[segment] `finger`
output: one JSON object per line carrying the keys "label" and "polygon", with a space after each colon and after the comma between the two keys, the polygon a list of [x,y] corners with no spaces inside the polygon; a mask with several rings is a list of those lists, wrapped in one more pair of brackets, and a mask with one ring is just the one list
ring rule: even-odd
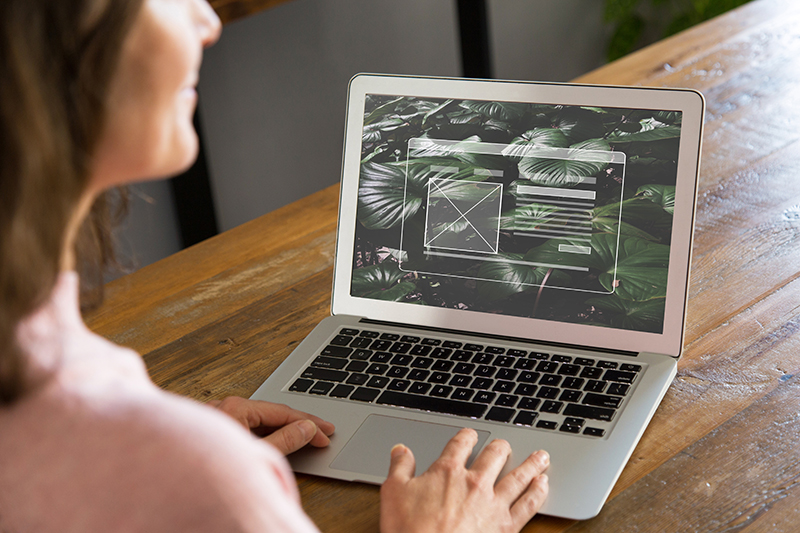
{"label": "finger", "polygon": [[511,453],[511,447],[507,441],[500,439],[495,439],[480,452],[473,463],[470,469],[491,480],[493,485],[506,463]]}
{"label": "finger", "polygon": [[549,465],[549,455],[543,449],[532,454],[521,464],[510,472],[499,481],[494,489],[498,497],[502,498],[510,504],[517,500],[523,492],[527,490],[532,481],[546,470]]}
{"label": "finger", "polygon": [[415,476],[415,459],[410,449],[402,444],[397,444],[391,449],[390,456],[390,464],[389,473],[387,479],[392,479],[405,483]]}
{"label": "finger", "polygon": [[247,427],[253,429],[261,427],[281,427],[302,420],[311,420],[326,435],[332,435],[335,429],[333,424],[313,415],[293,409],[285,405],[255,400],[251,400],[238,397],[228,397],[218,404],[218,408],[224,411]]}
{"label": "finger", "polygon": [[312,440],[317,432],[317,427],[311,420],[301,420],[287,425],[277,430],[263,439],[274,446],[285,455],[289,454],[300,449]]}
{"label": "finger", "polygon": [[471,454],[474,447],[477,443],[478,437],[475,430],[468,428],[463,428],[447,443],[441,455],[434,464],[444,462],[452,462],[461,466],[465,466],[467,460]]}
{"label": "finger", "polygon": [[513,505],[510,510],[511,517],[517,531],[521,529],[540,509],[546,500],[549,490],[549,480],[547,474],[541,474],[533,479],[527,489]]}

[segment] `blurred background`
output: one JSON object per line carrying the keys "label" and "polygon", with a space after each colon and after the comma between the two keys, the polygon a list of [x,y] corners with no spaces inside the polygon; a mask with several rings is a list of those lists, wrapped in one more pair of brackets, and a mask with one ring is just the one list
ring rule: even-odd
{"label": "blurred background", "polygon": [[475,77],[539,81],[567,81],[641,47],[748,1],[737,0],[292,0],[225,25],[220,41],[205,54],[198,90],[200,97],[196,123],[201,133],[202,152],[197,164],[187,174],[172,179],[133,186],[130,215],[117,234],[127,273],[338,182],[340,172],[347,83],[358,72]]}

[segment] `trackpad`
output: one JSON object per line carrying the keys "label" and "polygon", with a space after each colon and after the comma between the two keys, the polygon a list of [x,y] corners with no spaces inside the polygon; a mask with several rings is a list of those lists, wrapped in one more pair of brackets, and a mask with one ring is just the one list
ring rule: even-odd
{"label": "trackpad", "polygon": [[[463,426],[454,426],[410,420],[380,415],[369,415],[329,467],[336,469],[386,478],[390,463],[390,451],[395,444],[401,443],[412,449],[416,462],[416,475],[422,474],[439,457],[445,445]],[[468,460],[467,465],[471,463],[491,433],[487,431],[478,431],[478,442]]]}

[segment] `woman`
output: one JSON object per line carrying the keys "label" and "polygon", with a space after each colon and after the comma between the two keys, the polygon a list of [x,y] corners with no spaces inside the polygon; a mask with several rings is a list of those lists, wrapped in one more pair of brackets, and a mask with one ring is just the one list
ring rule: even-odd
{"label": "woman", "polygon": [[[161,391],[150,382],[140,356],[91,334],[81,321],[78,296],[91,296],[101,286],[101,267],[113,258],[108,227],[111,210],[105,191],[131,182],[173,175],[185,169],[197,155],[197,139],[191,121],[196,102],[195,87],[203,49],[219,38],[220,22],[205,0],[3,0],[0,4],[0,344],[0,531],[316,531],[300,507],[296,485],[283,456],[307,445],[326,446],[334,429],[330,423],[281,405],[231,398],[206,406]],[[392,449],[389,477],[382,488],[381,525],[382,531],[518,531],[538,510],[547,494],[547,454],[535,453],[511,474],[496,481],[511,449],[503,440],[491,443],[467,470],[464,465],[477,438],[473,430],[461,430],[430,470],[415,478],[413,453],[401,444]]]}

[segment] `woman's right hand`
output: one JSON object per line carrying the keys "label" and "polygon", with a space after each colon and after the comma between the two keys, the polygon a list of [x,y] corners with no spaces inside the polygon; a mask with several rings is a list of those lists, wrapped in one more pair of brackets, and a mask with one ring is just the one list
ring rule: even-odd
{"label": "woman's right hand", "polygon": [[465,464],[477,442],[477,433],[471,429],[462,429],[448,443],[439,459],[422,475],[414,477],[415,461],[410,449],[399,444],[392,449],[389,475],[381,489],[381,533],[408,532],[518,532],[538,512],[548,493],[548,477],[542,473],[549,465],[549,456],[544,450],[532,454],[522,464],[498,481],[498,477],[511,453],[510,445],[505,440],[496,440],[486,446],[468,470]]}

